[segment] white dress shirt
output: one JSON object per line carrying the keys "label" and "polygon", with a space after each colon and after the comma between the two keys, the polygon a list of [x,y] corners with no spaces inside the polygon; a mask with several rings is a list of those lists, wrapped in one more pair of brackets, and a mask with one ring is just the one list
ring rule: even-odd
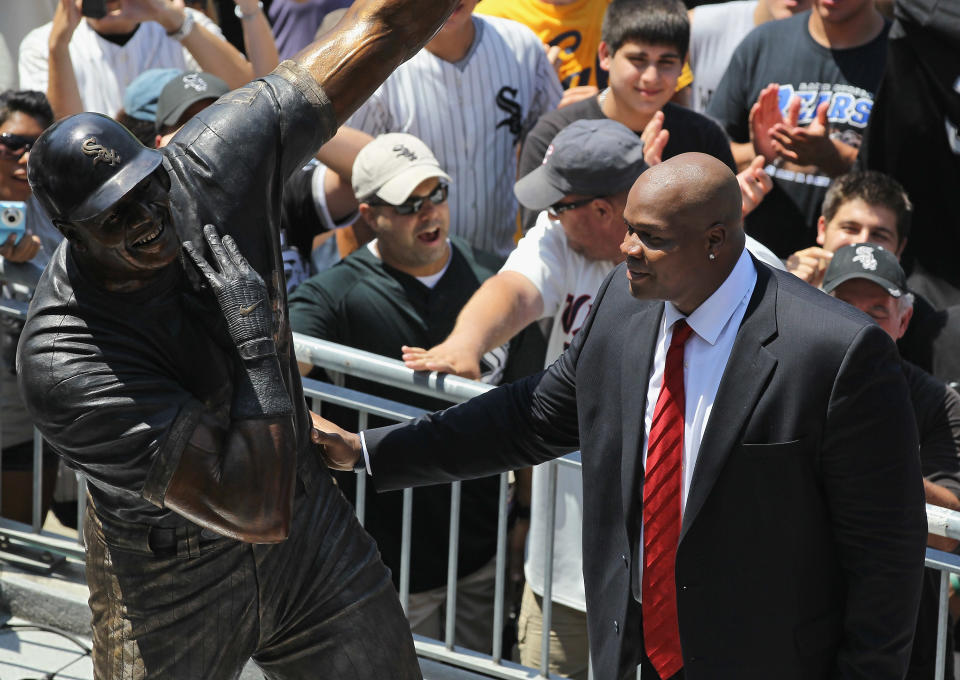
{"label": "white dress shirt", "polygon": [[674,323],[684,317],[693,331],[684,348],[684,391],[685,395],[681,509],[685,506],[703,435],[710,416],[718,388],[757,279],[757,273],[748,251],[744,249],[731,273],[719,288],[686,318],[672,303],[667,302],[662,316],[651,373],[649,377],[645,415],[642,463],[646,469],[647,439],[663,380],[665,362]]}

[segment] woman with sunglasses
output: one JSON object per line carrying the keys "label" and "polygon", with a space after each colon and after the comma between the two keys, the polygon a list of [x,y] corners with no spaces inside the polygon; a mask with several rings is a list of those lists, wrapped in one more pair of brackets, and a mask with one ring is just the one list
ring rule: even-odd
{"label": "woman with sunglasses", "polygon": [[[27,164],[32,146],[41,132],[52,122],[52,113],[44,95],[39,92],[8,90],[0,94],[0,202],[22,202],[26,204],[26,232],[18,238],[14,235],[0,239],[0,271],[6,283],[33,284],[61,238],[56,230],[34,200],[27,179]],[[0,512],[3,516],[27,523],[31,522],[33,425],[17,389],[13,362],[23,322],[5,315],[0,315],[0,404],[0,431],[3,435],[2,506]],[[44,516],[51,502],[58,463],[52,452],[45,452],[43,501],[41,507]],[[4,296],[26,300],[27,296],[4,284],[1,291]]]}

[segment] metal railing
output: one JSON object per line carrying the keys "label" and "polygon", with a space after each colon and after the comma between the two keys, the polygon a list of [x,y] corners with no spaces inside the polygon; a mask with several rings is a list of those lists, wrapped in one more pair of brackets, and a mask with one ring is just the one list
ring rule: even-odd
{"label": "metal railing", "polygon": [[[501,634],[505,619],[508,482],[507,472],[500,475],[496,549],[496,571],[492,654],[488,655],[454,645],[454,626],[457,608],[457,565],[461,487],[460,482],[452,483],[447,578],[446,627],[443,641],[415,636],[416,649],[420,656],[463,669],[506,680],[525,678],[556,677],[548,674],[549,642],[552,614],[553,539],[556,522],[555,494],[559,466],[580,467],[578,459],[562,458],[549,463],[547,497],[555,501],[548,505],[544,545],[530,548],[542,550],[545,558],[541,652],[542,663],[539,669],[528,668],[504,659]],[[418,373],[408,369],[399,361],[294,333],[295,350],[299,360],[338,373],[343,373],[455,403],[461,402],[492,389],[488,385],[447,375]],[[314,411],[324,403],[357,410],[359,429],[365,429],[370,415],[400,422],[411,420],[424,413],[421,409],[327,383],[304,378],[304,394],[314,400]],[[32,527],[0,518],[0,536],[15,543],[35,547],[78,560],[83,560],[83,545],[42,532],[40,480],[42,468],[40,434],[35,430]],[[943,680],[947,638],[949,573],[960,573],[960,557],[928,547],[925,565],[941,572],[936,679]],[[413,489],[405,489],[403,495],[400,588],[400,598],[405,610],[409,604]],[[932,534],[960,540],[960,514],[927,504],[928,529]],[[356,505],[358,519],[363,525],[367,482],[366,474],[357,475]],[[0,298],[0,313],[24,318],[27,303]],[[85,489],[82,480],[78,484],[78,519],[82,520]]]}

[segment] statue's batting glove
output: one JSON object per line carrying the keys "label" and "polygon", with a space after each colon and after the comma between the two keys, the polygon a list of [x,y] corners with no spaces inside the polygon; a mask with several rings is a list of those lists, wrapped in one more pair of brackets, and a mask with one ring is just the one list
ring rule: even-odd
{"label": "statue's batting glove", "polygon": [[224,236],[222,241],[213,225],[205,225],[204,235],[212,254],[216,267],[211,266],[190,242],[184,242],[183,247],[208,282],[222,311],[231,337],[242,360],[235,377],[234,394],[231,412],[234,419],[273,418],[293,414],[292,403],[285,387],[272,334],[273,328],[271,305],[263,279],[249,264],[240,252],[231,236]]}
{"label": "statue's batting glove", "polygon": [[273,326],[271,306],[264,281],[241,254],[233,238],[227,234],[221,239],[213,225],[205,225],[204,235],[212,254],[215,267],[211,266],[190,242],[184,242],[183,247],[209,283],[224,316],[229,333],[241,356],[246,361],[253,360],[276,354],[276,348],[272,338]]}

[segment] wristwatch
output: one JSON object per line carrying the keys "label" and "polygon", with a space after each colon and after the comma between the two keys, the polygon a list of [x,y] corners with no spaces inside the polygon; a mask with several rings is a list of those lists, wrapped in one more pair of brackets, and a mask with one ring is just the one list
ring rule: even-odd
{"label": "wristwatch", "polygon": [[256,11],[249,14],[244,13],[239,5],[235,5],[234,11],[235,15],[238,19],[243,20],[249,19],[254,17],[263,10],[263,2],[258,0],[257,6],[258,6]]}
{"label": "wristwatch", "polygon": [[168,37],[181,43],[191,32],[194,26],[194,18],[190,10],[184,9],[184,19],[180,27],[177,31],[167,33]]}

